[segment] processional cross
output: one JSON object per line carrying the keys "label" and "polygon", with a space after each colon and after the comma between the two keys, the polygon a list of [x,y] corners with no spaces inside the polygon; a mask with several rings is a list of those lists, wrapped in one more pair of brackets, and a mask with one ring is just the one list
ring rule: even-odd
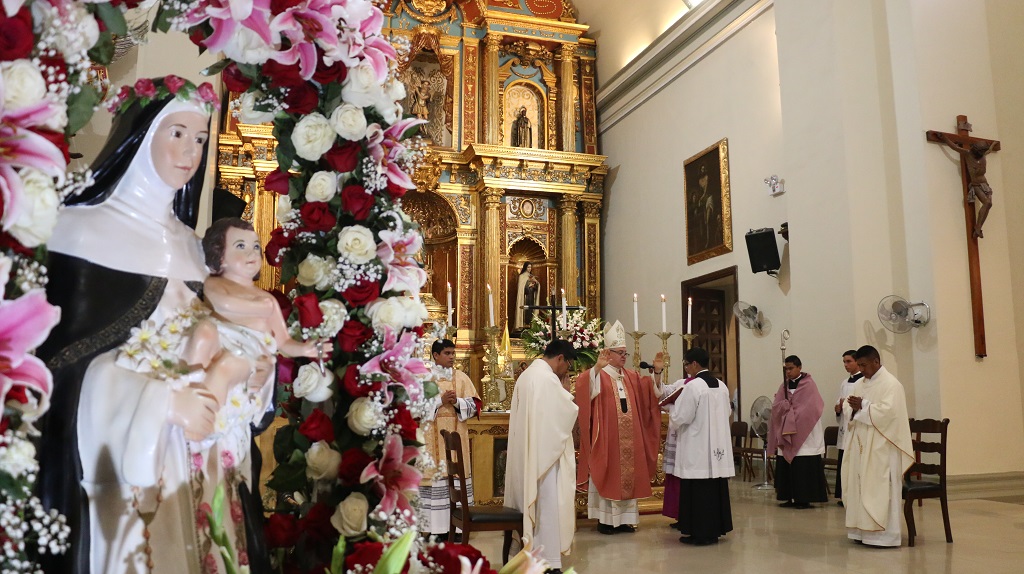
{"label": "processional cross", "polygon": [[[985,156],[989,153],[999,151],[1000,147],[999,141],[973,137],[969,135],[972,128],[965,115],[957,115],[957,133],[953,134],[930,130],[926,132],[927,141],[944,144],[960,154],[966,230],[968,245],[968,255],[975,351],[977,357],[987,356],[980,265],[978,247],[978,239],[983,237],[982,226],[992,205],[992,191],[988,184],[985,176],[987,164]],[[975,203],[980,203],[981,207],[975,215]]]}

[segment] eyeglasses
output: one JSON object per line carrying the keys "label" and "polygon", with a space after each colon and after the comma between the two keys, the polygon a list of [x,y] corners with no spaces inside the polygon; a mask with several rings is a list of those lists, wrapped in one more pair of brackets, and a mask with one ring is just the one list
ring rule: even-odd
{"label": "eyeglasses", "polygon": [[610,353],[613,353],[620,356],[621,357],[626,357],[630,354],[626,351],[621,351],[611,350]]}

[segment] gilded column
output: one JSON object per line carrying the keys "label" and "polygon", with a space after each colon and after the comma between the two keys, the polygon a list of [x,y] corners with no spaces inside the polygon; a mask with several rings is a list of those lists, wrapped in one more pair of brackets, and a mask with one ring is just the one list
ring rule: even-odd
{"label": "gilded column", "polygon": [[562,44],[560,51],[560,74],[559,85],[561,128],[562,137],[561,146],[562,151],[576,152],[576,143],[574,93],[574,62],[577,44]]}
{"label": "gilded column", "polygon": [[483,212],[482,230],[483,236],[483,245],[481,255],[481,265],[483,285],[477,290],[482,294],[482,302],[478,309],[484,310],[477,314],[483,318],[479,324],[487,327],[488,319],[486,289],[487,283],[491,286],[495,301],[495,323],[499,328],[502,323],[498,292],[500,277],[500,263],[502,247],[501,226],[501,212],[502,206],[501,199],[504,194],[505,189],[488,187],[481,193]]}
{"label": "gilded column", "polygon": [[597,317],[601,313],[600,254],[600,227],[601,205],[600,199],[586,199],[581,202],[584,216],[583,230],[584,236],[583,246],[584,250],[583,265],[585,290],[583,305],[587,307],[587,313],[589,318]]}
{"label": "gilded column", "polygon": [[561,196],[559,200],[561,257],[559,262],[561,271],[561,285],[566,291],[568,304],[573,305],[579,303],[578,290],[577,242],[577,217],[576,212],[578,196],[566,194]]}
{"label": "gilded column", "polygon": [[484,117],[485,132],[484,137],[485,143],[492,144],[499,144],[499,136],[500,122],[498,100],[499,87],[498,83],[499,51],[503,37],[499,34],[488,33],[485,38],[484,83],[485,104]]}

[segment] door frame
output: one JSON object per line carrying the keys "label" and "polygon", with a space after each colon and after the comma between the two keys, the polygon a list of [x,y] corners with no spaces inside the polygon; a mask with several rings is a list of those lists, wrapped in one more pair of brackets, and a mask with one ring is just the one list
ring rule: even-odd
{"label": "door frame", "polygon": [[[682,325],[686,324],[686,303],[692,288],[700,288],[705,284],[724,279],[731,279],[737,300],[739,299],[738,266],[734,265],[704,275],[681,281],[681,291],[683,312]],[[740,341],[739,330],[734,323],[732,331],[734,335],[728,340],[735,350],[736,380],[737,395],[736,400],[737,405],[736,420],[742,420],[741,412],[742,398],[741,370],[740,357]],[[728,309],[731,319],[735,324],[735,317],[731,315],[731,309]]]}

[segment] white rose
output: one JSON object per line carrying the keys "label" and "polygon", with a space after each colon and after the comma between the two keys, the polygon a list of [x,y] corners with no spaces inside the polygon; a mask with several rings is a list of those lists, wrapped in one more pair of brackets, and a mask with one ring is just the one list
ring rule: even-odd
{"label": "white rose", "polygon": [[367,121],[362,108],[353,105],[349,103],[345,103],[335,108],[331,115],[330,121],[333,128],[338,135],[347,140],[356,141],[363,139],[366,133],[367,125]]}
{"label": "white rose", "polygon": [[321,290],[325,290],[333,283],[333,271],[336,266],[336,260],[331,257],[322,257],[310,254],[298,265],[297,281],[304,286],[313,286],[317,289]]}
{"label": "white rose", "polygon": [[352,537],[364,534],[367,528],[368,501],[364,494],[353,492],[343,501],[337,507],[331,518],[331,523],[342,536]]}
{"label": "white rose", "polygon": [[305,454],[306,464],[306,477],[318,480],[335,480],[338,475],[338,469],[342,458],[341,454],[330,447],[326,442],[321,440],[313,444]]}
{"label": "white rose", "polygon": [[323,316],[323,321],[319,328],[325,337],[333,338],[340,331],[348,317],[347,308],[342,302],[336,299],[327,299],[319,302],[319,307]]}
{"label": "white rose", "polygon": [[38,464],[36,461],[36,450],[33,444],[29,441],[15,436],[12,441],[5,445],[5,449],[4,456],[0,457],[0,470],[10,475],[14,478],[17,478],[24,474],[34,473],[38,471]]}
{"label": "white rose", "polygon": [[419,298],[401,297],[397,298],[402,301],[404,309],[406,313],[406,321],[405,326],[413,328],[423,324],[428,318],[428,312],[425,306]]}
{"label": "white rose", "polygon": [[400,103],[395,102],[393,103],[388,103],[382,104],[378,103],[375,107],[387,124],[392,125],[403,117],[403,109]]}
{"label": "white rose", "polygon": [[274,121],[275,113],[272,111],[260,111],[254,109],[255,104],[265,96],[261,92],[246,92],[239,97],[240,106],[238,112],[238,118],[241,123],[254,124],[268,123]]}
{"label": "white rose", "polygon": [[337,194],[337,173],[330,171],[317,171],[310,179],[306,187],[305,194],[305,199],[310,202],[328,202]]}
{"label": "white rose", "polygon": [[406,325],[408,312],[405,305],[401,302],[404,297],[390,297],[386,299],[379,299],[367,306],[367,314],[374,323],[374,328],[382,332],[385,326],[389,326],[393,330],[397,330]]}
{"label": "white rose", "polygon": [[346,417],[349,426],[352,431],[362,436],[368,436],[374,428],[383,422],[382,417],[376,404],[368,397],[358,397],[351,405]]}
{"label": "white rose", "polygon": [[280,195],[278,198],[275,210],[276,219],[281,223],[285,223],[294,218],[293,208],[289,195]]}
{"label": "white rose", "polygon": [[82,3],[71,3],[66,7],[67,11],[64,18],[51,22],[57,32],[56,45],[59,51],[67,58],[83,53],[95,45],[99,38],[100,33],[96,17],[92,17]]}
{"label": "white rose", "polygon": [[52,178],[34,169],[24,169],[19,173],[22,183],[22,197],[20,201],[21,209],[18,218],[11,223],[8,232],[26,247],[33,248],[45,243],[51,236],[57,220],[59,200]]}
{"label": "white rose", "polygon": [[15,110],[30,105],[37,104],[45,98],[47,92],[46,83],[42,75],[36,67],[28,59],[20,59],[8,62],[3,62],[0,68],[4,84],[3,103],[6,110]]}
{"label": "white rose", "polygon": [[382,97],[383,93],[382,84],[378,80],[376,72],[370,64],[364,62],[357,66],[349,69],[342,90],[342,97],[345,102],[361,108],[372,105]]}
{"label": "white rose", "polygon": [[268,44],[255,32],[244,26],[236,26],[227,44],[223,49],[224,55],[228,58],[237,62],[249,64],[258,64],[268,61],[275,52],[274,47]]}
{"label": "white rose", "polygon": [[333,381],[333,375],[329,370],[322,376],[318,366],[313,363],[308,363],[300,367],[293,383],[293,392],[296,397],[303,398],[312,402],[322,402],[330,399],[333,395],[333,391],[330,386]]}
{"label": "white rose", "polygon": [[342,257],[355,264],[366,264],[376,256],[376,244],[372,232],[364,226],[355,225],[343,228],[340,232],[338,238],[337,248]]}
{"label": "white rose", "polygon": [[327,118],[315,112],[302,117],[296,125],[291,136],[291,140],[298,156],[308,161],[316,161],[333,146],[336,135]]}
{"label": "white rose", "polygon": [[384,84],[384,93],[387,99],[393,102],[403,100],[407,95],[404,83],[395,78],[391,78]]}
{"label": "white rose", "polygon": [[50,107],[53,112],[49,118],[43,123],[43,127],[58,132],[63,132],[66,127],[68,122],[67,109],[67,105],[54,95],[49,95]]}

